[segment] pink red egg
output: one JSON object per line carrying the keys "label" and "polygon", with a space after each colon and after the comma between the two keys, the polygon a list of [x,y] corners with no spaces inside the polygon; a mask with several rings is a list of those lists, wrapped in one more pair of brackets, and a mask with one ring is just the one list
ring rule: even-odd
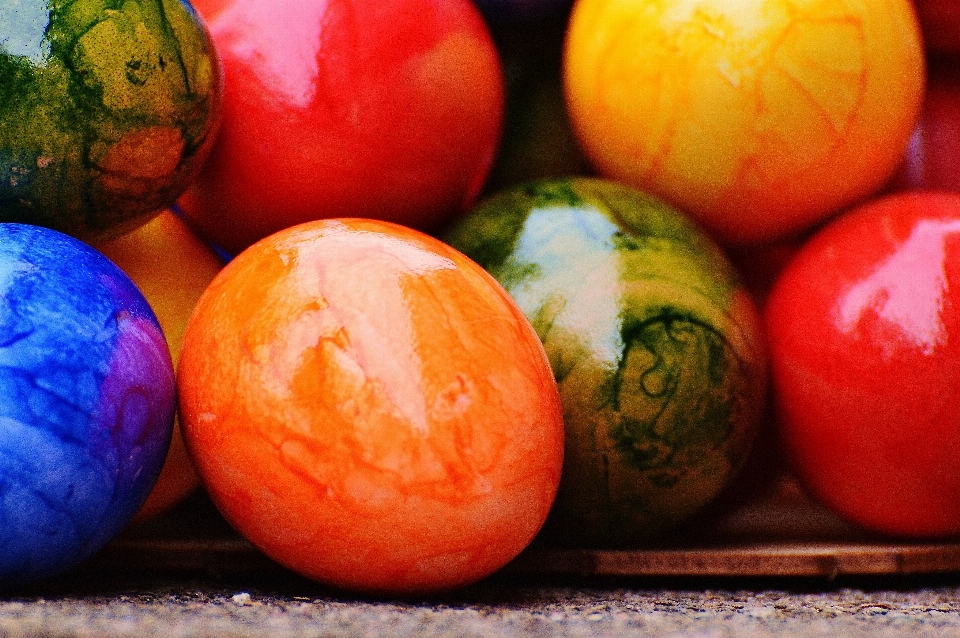
{"label": "pink red egg", "polygon": [[960,230],[960,195],[927,192],[894,195],[867,203],[828,225],[799,249],[778,280],[765,306],[776,400],[782,438],[793,468],[812,494],[848,520],[878,533],[926,537],[960,534],[960,413],[956,410],[960,391]]}
{"label": "pink red egg", "polygon": [[264,236],[300,222],[331,217],[366,217],[388,220],[424,230],[435,229],[470,203],[484,184],[497,148],[504,111],[503,78],[496,49],[482,16],[469,0],[199,0],[195,6],[206,19],[222,57],[226,81],[222,129],[213,154],[196,183],[179,202],[186,216],[205,236],[234,254]]}
{"label": "pink red egg", "polygon": [[530,543],[544,522],[558,488],[563,456],[563,423],[558,389],[541,342],[515,302],[489,274],[458,252],[430,236],[388,222],[365,220],[320,220],[281,231],[251,246],[228,264],[202,296],[188,325],[178,366],[182,424],[187,443],[208,492],[229,523],[272,559],[303,575],[345,589],[378,594],[423,594],[468,585],[500,569]]}

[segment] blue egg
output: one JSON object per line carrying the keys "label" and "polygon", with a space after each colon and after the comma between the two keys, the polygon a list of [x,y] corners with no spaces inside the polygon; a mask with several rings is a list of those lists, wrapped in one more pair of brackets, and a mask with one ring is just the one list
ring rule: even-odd
{"label": "blue egg", "polygon": [[155,315],[135,284],[110,260],[86,244],[54,230],[29,225],[0,223],[0,587],[57,575],[75,567],[107,544],[134,516],[156,482],[170,443],[175,411],[175,380],[169,348]]}

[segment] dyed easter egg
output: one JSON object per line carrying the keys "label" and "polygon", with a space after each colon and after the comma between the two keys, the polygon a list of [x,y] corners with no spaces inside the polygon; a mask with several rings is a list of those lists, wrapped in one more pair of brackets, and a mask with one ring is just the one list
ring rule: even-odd
{"label": "dyed easter egg", "polygon": [[566,430],[566,446],[562,482],[545,535],[563,543],[594,546],[624,546],[639,543],[680,524],[711,502],[734,477],[751,449],[763,407],[766,381],[765,350],[756,309],[724,254],[683,215],[654,198],[613,182],[592,178],[540,180],[506,190],[485,200],[444,234],[444,239],[486,268],[505,286],[534,326],[545,347],[560,390]]}
{"label": "dyed easter egg", "polygon": [[[175,368],[177,363],[187,322],[200,296],[224,264],[213,250],[202,242],[173,211],[167,210],[141,227],[119,238],[96,245],[97,249],[119,266],[136,284],[152,307],[164,332]],[[187,452],[177,423],[175,423],[170,449],[158,480],[149,497],[135,518],[135,522],[148,519],[166,510],[177,503],[199,486],[200,481]]]}
{"label": "dyed easter egg", "polygon": [[155,483],[169,445],[175,410],[174,375],[169,350],[153,311],[131,280],[101,253],[62,233],[37,226],[0,223],[0,465],[0,586],[51,576],[72,568],[103,547],[135,515]]}
{"label": "dyed easter egg", "polygon": [[775,284],[765,308],[778,428],[791,468],[812,496],[857,526],[874,532],[924,538],[960,535],[960,414],[957,410],[960,379],[960,194],[924,191],[890,195],[866,202],[833,221],[800,247]]}
{"label": "dyed easter egg", "polygon": [[389,222],[342,219],[305,223],[271,235],[242,252],[225,267],[202,296],[187,327],[178,367],[183,432],[206,488],[227,521],[267,555],[300,574],[337,587],[377,594],[421,594],[464,586],[489,575],[515,557],[538,533],[554,499],[562,467],[563,427],[558,391],[540,341],[522,312],[499,284],[476,264],[435,238]]}
{"label": "dyed easter egg", "polygon": [[582,0],[573,6],[564,58],[565,88],[574,129],[598,172],[660,197],[694,216],[716,237],[727,243],[747,243],[777,239],[809,228],[848,205],[879,190],[895,170],[917,121],[924,89],[924,49],[912,0]]}
{"label": "dyed easter egg", "polygon": [[265,236],[296,224],[321,218],[364,217],[387,220],[431,232],[473,203],[490,169],[501,132],[504,106],[503,80],[497,51],[481,14],[468,0],[198,0],[194,5],[206,19],[223,61],[225,86],[222,128],[211,159],[178,203],[188,220],[207,238],[233,255]]}
{"label": "dyed easter egg", "polygon": [[223,81],[218,59],[205,27],[187,2],[180,0],[149,0],[61,2],[50,0],[22,0],[0,5],[0,221],[28,223],[50,227],[91,242],[119,235],[141,224],[172,203],[194,177],[208,153],[216,132]]}

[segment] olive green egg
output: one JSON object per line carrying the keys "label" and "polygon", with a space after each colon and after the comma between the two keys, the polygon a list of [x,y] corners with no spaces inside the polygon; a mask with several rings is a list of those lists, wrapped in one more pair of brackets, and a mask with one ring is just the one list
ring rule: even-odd
{"label": "olive green egg", "polygon": [[197,173],[210,150],[218,128],[224,80],[217,53],[205,25],[189,4],[181,0],[15,0],[0,4],[0,222],[29,223],[49,227],[92,242],[117,236],[142,224],[175,201]]}
{"label": "olive green egg", "polygon": [[540,336],[560,390],[565,422],[565,459],[559,492],[542,536],[554,541],[577,546],[630,547],[657,538],[700,512],[732,482],[753,446],[764,409],[768,362],[758,311],[724,252],[682,213],[651,196],[606,179],[579,177],[538,180],[503,190],[482,201],[444,233],[443,239],[482,265],[513,296]]}

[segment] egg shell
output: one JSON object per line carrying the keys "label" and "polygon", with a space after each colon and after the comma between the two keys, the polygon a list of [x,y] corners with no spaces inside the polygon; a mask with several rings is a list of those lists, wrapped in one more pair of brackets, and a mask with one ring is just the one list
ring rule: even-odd
{"label": "egg shell", "polygon": [[475,200],[491,167],[501,132],[504,108],[503,79],[498,54],[483,18],[468,0],[198,0],[194,5],[207,20],[223,62],[226,83],[222,127],[211,159],[178,203],[188,219],[207,238],[233,255],[267,235],[298,223],[330,217],[364,217],[382,219],[432,232]]}
{"label": "egg shell", "polygon": [[714,237],[729,245],[774,240],[809,229],[844,208],[878,191],[895,171],[920,113],[925,81],[925,51],[915,10],[910,0],[581,0],[573,7],[564,54],[564,80],[572,125],[597,172],[658,196],[696,218]]}
{"label": "egg shell", "polygon": [[47,226],[91,242],[116,237],[142,224],[173,203],[194,177],[210,151],[218,127],[223,78],[217,53],[203,22],[187,2],[180,0],[129,0],[121,3],[96,0],[89,2],[55,2],[51,0],[21,0],[0,5],[0,222],[19,222]]}
{"label": "egg shell", "polygon": [[790,466],[813,497],[859,528],[884,535],[932,539],[960,535],[960,419],[956,408],[960,387],[960,340],[960,306],[954,298],[960,278],[960,195],[946,192],[920,191],[887,195],[856,207],[822,229],[800,247],[773,287],[765,309],[778,428]]}
{"label": "egg shell", "polygon": [[204,293],[188,325],[178,368],[183,432],[206,488],[225,518],[261,551],[296,572],[334,586],[370,594],[423,594],[464,586],[489,575],[506,564],[531,542],[545,520],[559,482],[563,451],[563,428],[557,387],[537,335],[504,289],[476,264],[437,239],[401,226],[374,220],[340,219],[305,223],[267,237],[232,259]]}
{"label": "egg shell", "polygon": [[733,480],[752,448],[763,410],[766,385],[766,350],[757,310],[733,266],[719,247],[681,212],[642,192],[609,180],[593,178],[554,178],[526,183],[491,195],[444,233],[444,239],[483,266],[501,282],[533,324],[546,349],[560,389],[566,432],[565,460],[560,489],[544,535],[554,542],[581,547],[634,547],[679,526],[714,500]]}
{"label": "egg shell", "polygon": [[174,372],[165,337],[147,301],[127,276],[100,253],[81,242],[56,231],[30,225],[0,224],[0,453],[0,587],[60,574],[74,567],[107,544],[133,517],[156,482],[169,445],[175,412]]}

